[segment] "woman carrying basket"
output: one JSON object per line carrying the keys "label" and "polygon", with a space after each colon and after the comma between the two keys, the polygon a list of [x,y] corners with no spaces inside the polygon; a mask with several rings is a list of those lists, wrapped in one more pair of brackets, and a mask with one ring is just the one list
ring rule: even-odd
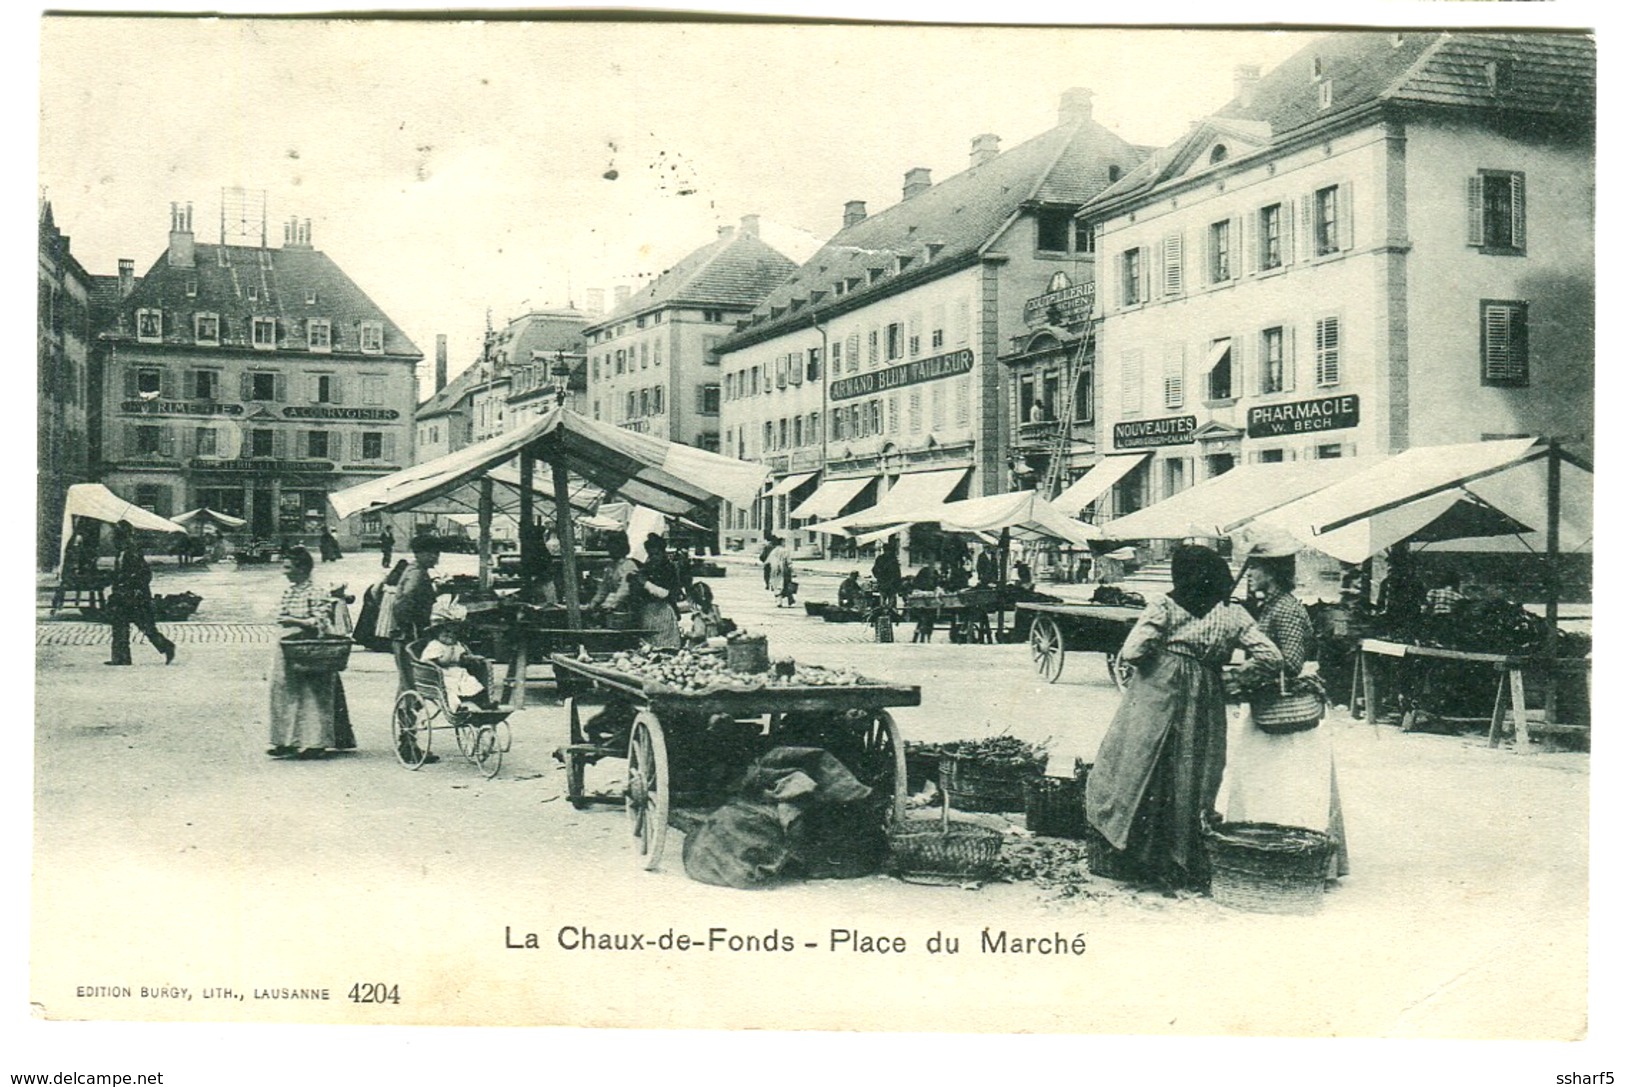
{"label": "woman carrying basket", "polygon": [[[1260,727],[1249,704],[1242,704],[1242,718],[1225,777],[1225,821],[1232,823],[1269,823],[1325,832],[1336,843],[1328,862],[1327,879],[1336,879],[1350,872],[1329,729],[1312,724],[1290,732],[1272,732]],[[1251,550],[1247,561],[1251,611],[1263,631],[1279,648],[1283,658],[1278,666],[1251,660],[1237,669],[1236,682],[1245,691],[1268,692],[1291,689],[1307,661],[1316,657],[1313,629],[1305,607],[1292,593],[1296,578],[1295,544],[1271,541]]]}
{"label": "woman carrying basket", "polygon": [[1164,890],[1208,890],[1211,872],[1202,837],[1202,822],[1212,816],[1225,765],[1227,717],[1221,668],[1239,644],[1258,662],[1279,663],[1280,653],[1245,610],[1226,601],[1233,583],[1229,566],[1216,552],[1204,547],[1182,547],[1173,554],[1170,596],[1153,600],[1127,637],[1119,657],[1135,669],[1087,780],[1085,805],[1089,824],[1113,849],[1126,853],[1127,866]]}
{"label": "woman carrying basket", "polygon": [[[321,758],[339,745],[336,717],[340,696],[338,671],[295,671],[289,666],[280,641],[273,644],[273,656],[270,663],[269,692],[270,756],[276,758],[293,757],[303,759]],[[314,561],[309,551],[299,546],[288,549],[282,568],[289,582],[278,607],[277,624],[285,629],[283,640],[315,637],[324,633],[331,606],[330,598],[310,582]]]}

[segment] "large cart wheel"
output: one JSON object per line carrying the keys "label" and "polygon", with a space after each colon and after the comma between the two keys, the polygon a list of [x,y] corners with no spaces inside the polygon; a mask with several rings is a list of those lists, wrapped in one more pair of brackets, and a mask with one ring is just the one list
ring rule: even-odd
{"label": "large cart wheel", "polygon": [[645,870],[654,870],[659,864],[667,835],[670,808],[668,755],[663,730],[657,717],[646,709],[638,713],[632,729],[628,753],[625,804],[642,863]]}
{"label": "large cart wheel", "polygon": [[586,743],[585,735],[581,725],[580,708],[576,699],[572,696],[565,699],[565,706],[569,729],[568,743],[573,745]]}
{"label": "large cart wheel", "polygon": [[1035,617],[1029,640],[1031,649],[1039,674],[1046,682],[1053,683],[1058,680],[1063,670],[1065,657],[1065,643],[1060,627],[1052,617],[1045,615]]}
{"label": "large cart wheel", "polygon": [[487,779],[492,779],[499,773],[503,759],[503,750],[494,727],[487,725],[475,730],[471,743],[472,759],[485,775]]}
{"label": "large cart wheel", "polygon": [[905,818],[908,794],[906,761],[902,737],[893,717],[887,710],[879,710],[874,713],[862,735],[864,763],[876,777],[867,783],[878,791],[891,793],[892,819],[900,822]]}
{"label": "large cart wheel", "polygon": [[1121,659],[1118,653],[1108,652],[1105,656],[1108,671],[1113,682],[1118,691],[1125,691],[1129,678],[1132,674],[1132,666]]}
{"label": "large cart wheel", "polygon": [[578,810],[584,810],[590,806],[585,794],[585,756],[579,748],[586,743],[580,720],[579,705],[574,697],[567,697],[565,705],[569,729],[568,742],[563,750],[566,775],[566,796],[570,804]]}
{"label": "large cart wheel", "polygon": [[392,740],[397,759],[408,769],[416,770],[424,764],[430,753],[432,731],[429,711],[424,699],[416,690],[408,690],[401,693],[396,700],[391,719]]}

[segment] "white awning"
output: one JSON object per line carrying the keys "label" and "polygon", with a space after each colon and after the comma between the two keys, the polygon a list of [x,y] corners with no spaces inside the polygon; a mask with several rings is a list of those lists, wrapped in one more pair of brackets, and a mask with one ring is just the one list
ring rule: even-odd
{"label": "white awning", "polygon": [[228,528],[240,528],[247,524],[246,520],[204,507],[191,510],[176,515],[171,519],[178,524],[190,525],[193,520],[201,519],[206,522],[211,521]]}
{"label": "white awning", "polygon": [[1211,372],[1214,367],[1228,355],[1231,349],[1231,340],[1227,338],[1214,341],[1204,362],[1202,369],[1204,375]]}
{"label": "white awning", "polygon": [[861,476],[839,479],[828,479],[804,502],[791,511],[788,516],[792,519],[823,518],[833,518],[838,516],[841,510],[875,482],[878,476]]}
{"label": "white awning", "polygon": [[1106,457],[1093,466],[1085,475],[1070,485],[1050,503],[1068,516],[1077,516],[1086,507],[1105,493],[1151,454],[1145,452]]}
{"label": "white awning", "polygon": [[788,495],[818,474],[816,471],[788,475],[779,480],[767,491],[766,496],[770,498]]}
{"label": "white awning", "polygon": [[71,538],[74,518],[81,517],[113,524],[126,520],[135,529],[168,533],[186,533],[183,526],[124,500],[100,483],[80,483],[69,486],[65,497],[59,557],[59,562]]}
{"label": "white awning", "polygon": [[1247,464],[1204,481],[1145,508],[1100,526],[1109,539],[1178,539],[1188,537],[1217,537],[1229,535],[1230,529],[1257,516],[1350,477],[1381,458],[1332,458],[1291,462]]}
{"label": "white awning", "polygon": [[850,533],[909,522],[917,519],[913,514],[920,509],[940,506],[970,471],[968,467],[911,473],[900,476],[887,493],[875,505],[834,521],[815,526],[816,531]]}

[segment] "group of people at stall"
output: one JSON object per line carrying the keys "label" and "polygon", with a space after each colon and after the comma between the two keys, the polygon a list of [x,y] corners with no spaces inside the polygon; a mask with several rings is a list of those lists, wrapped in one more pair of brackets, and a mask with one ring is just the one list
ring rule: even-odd
{"label": "group of people at stall", "polygon": [[[1230,602],[1235,581],[1228,563],[1210,547],[1184,546],[1172,557],[1172,592],[1151,601],[1125,641],[1118,658],[1134,670],[1087,779],[1085,809],[1090,826],[1144,882],[1169,892],[1208,889],[1212,874],[1203,840],[1205,828],[1224,822],[1266,822],[1325,831],[1335,842],[1326,877],[1347,875],[1348,859],[1329,733],[1318,726],[1281,734],[1265,732],[1243,708],[1235,751],[1228,751],[1228,702],[1287,689],[1315,656],[1313,635],[1305,608],[1293,595],[1295,561],[1290,553],[1258,553],[1247,560],[1251,607]],[[1238,648],[1246,654],[1244,662],[1229,671],[1225,668]],[[1227,794],[1224,812],[1218,810],[1221,787]]]}

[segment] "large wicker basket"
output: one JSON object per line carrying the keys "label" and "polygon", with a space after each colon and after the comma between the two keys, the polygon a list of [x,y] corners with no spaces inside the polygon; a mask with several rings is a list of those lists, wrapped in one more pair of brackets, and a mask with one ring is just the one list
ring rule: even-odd
{"label": "large wicker basket", "polygon": [[768,671],[770,665],[767,638],[758,636],[735,639],[729,642],[726,649],[726,663],[729,671],[738,674],[759,674]]}
{"label": "large wicker basket", "polygon": [[911,819],[894,823],[888,832],[891,867],[904,880],[955,883],[989,878],[995,873],[1004,835],[990,828],[948,817],[946,802],[942,816]]}
{"label": "large wicker basket", "polygon": [[964,810],[982,812],[1002,812],[1023,811],[1025,807],[1024,782],[1042,776],[1048,757],[1040,757],[1015,761],[982,759],[975,756],[943,753],[939,766],[939,787],[952,796],[954,804]]}
{"label": "large wicker basket", "polygon": [[1079,840],[1084,838],[1087,825],[1084,809],[1084,779],[1041,776],[1028,779],[1023,783],[1025,796],[1026,828],[1035,835]]}
{"label": "large wicker basket", "polygon": [[1314,830],[1263,823],[1228,823],[1206,830],[1205,843],[1212,866],[1212,898],[1220,904],[1247,911],[1282,914],[1306,914],[1316,912],[1322,903],[1329,856],[1335,844],[1328,835]]}
{"label": "large wicker basket", "polygon": [[280,643],[284,659],[290,671],[302,673],[338,673],[346,669],[353,641],[349,638],[338,636],[324,636],[310,639],[287,639]]}
{"label": "large wicker basket", "polygon": [[1105,878],[1121,881],[1134,881],[1143,877],[1143,873],[1126,852],[1117,850],[1092,826],[1086,825],[1084,836],[1087,866],[1091,874]]}

